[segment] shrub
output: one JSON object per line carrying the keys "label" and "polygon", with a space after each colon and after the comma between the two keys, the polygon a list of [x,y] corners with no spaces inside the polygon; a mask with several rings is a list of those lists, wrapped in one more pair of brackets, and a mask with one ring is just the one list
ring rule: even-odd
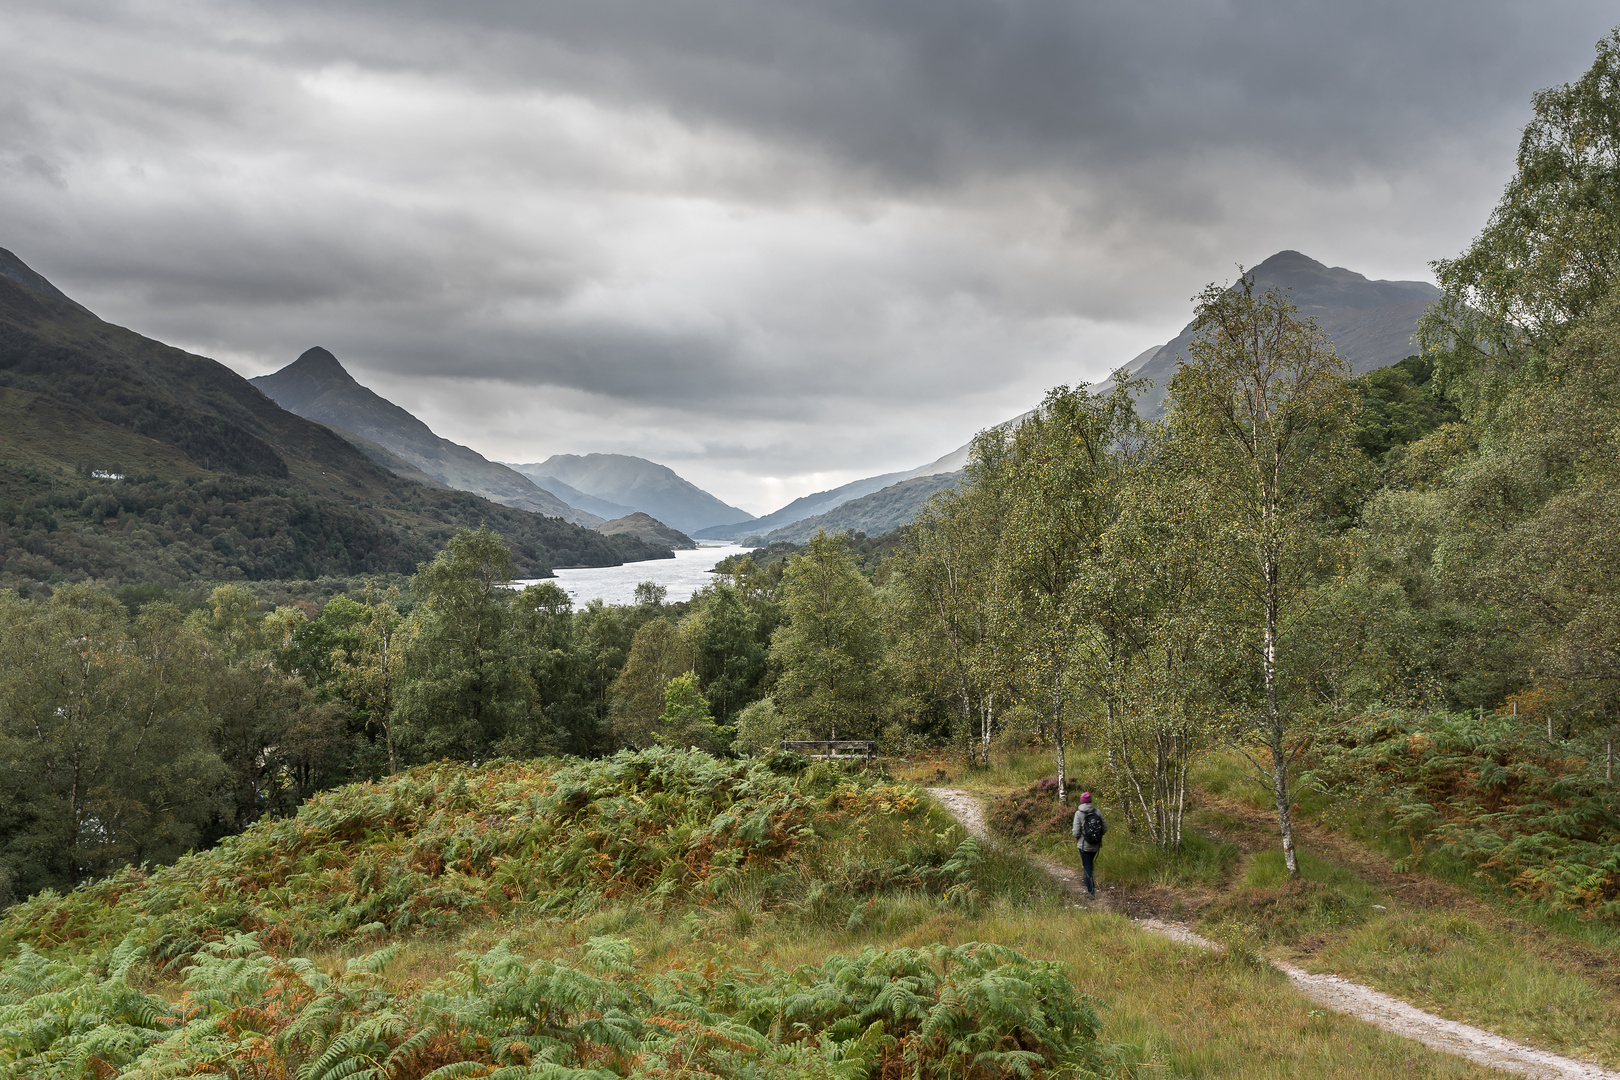
{"label": "shrub", "polygon": [[997,798],[990,807],[988,821],[990,828],[1002,835],[1012,838],[1036,836],[1069,836],[1074,807],[1066,807],[1057,801],[1057,777],[1048,777],[1031,784],[1025,791],[1011,793]]}
{"label": "shrub", "polygon": [[1552,910],[1573,910],[1610,919],[1620,918],[1620,790],[1591,774],[1581,759],[1568,755],[1520,718],[1495,714],[1428,714],[1391,710],[1362,717],[1342,730],[1338,743],[1326,749],[1316,778],[1332,789],[1351,796],[1371,794],[1385,801],[1396,828],[1410,838],[1418,854],[1428,845],[1475,864],[1479,874],[1503,881],[1524,894],[1544,900]]}
{"label": "shrub", "polygon": [[[603,901],[640,895],[656,905],[677,897],[713,898],[739,875],[810,865],[803,877],[838,876],[853,888],[890,882],[944,890],[958,878],[937,871],[951,859],[952,844],[933,838],[920,853],[905,853],[904,825],[915,820],[914,835],[932,838],[925,806],[912,788],[821,770],[777,772],[777,762],[723,762],[702,753],[654,749],[595,761],[551,760],[472,767],[444,764],[419,767],[383,782],[352,785],[314,796],[294,817],[262,821],[236,837],[156,871],[130,868],[64,895],[44,892],[8,910],[0,924],[0,956],[24,942],[39,948],[101,948],[136,930],[159,964],[174,963],[233,932],[258,932],[266,945],[300,947],[368,932],[441,932],[518,907],[560,913],[586,910]],[[862,823],[901,823],[880,831],[888,839],[842,859],[812,858],[834,838]]]}

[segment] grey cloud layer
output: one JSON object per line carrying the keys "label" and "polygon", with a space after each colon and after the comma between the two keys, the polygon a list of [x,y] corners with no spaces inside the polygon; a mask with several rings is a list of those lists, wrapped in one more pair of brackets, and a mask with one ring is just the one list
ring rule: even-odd
{"label": "grey cloud layer", "polygon": [[0,92],[0,240],[101,314],[261,373],[320,342],[457,439],[509,460],[600,449],[661,457],[751,510],[844,477],[918,464],[1038,398],[1045,385],[1089,379],[1178,327],[1198,286],[1286,246],[1377,276],[1414,276],[1467,241],[1502,186],[1532,89],[1577,76],[1614,15],[1602,3],[1043,3],[582,0],[572,3],[14,3],[0,30],[8,77]]}

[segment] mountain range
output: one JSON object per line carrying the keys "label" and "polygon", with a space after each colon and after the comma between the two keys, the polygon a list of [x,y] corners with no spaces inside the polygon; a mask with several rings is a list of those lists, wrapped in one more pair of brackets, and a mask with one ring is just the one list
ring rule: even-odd
{"label": "mountain range", "polygon": [[399,477],[327,427],[288,412],[226,366],[100,320],[6,250],[0,249],[0,579],[12,582],[81,580],[178,582],[408,572],[435,554],[458,527],[486,524],[506,537],[523,576],[548,576],[555,566],[600,565],[671,556],[670,548],[627,536],[609,537],[567,522]]}
{"label": "mountain range", "polygon": [[511,467],[535,482],[555,490],[566,488],[609,504],[644,512],[666,525],[689,535],[718,524],[753,521],[752,514],[727,504],[679,476],[669,468],[643,458],[625,455],[596,453],[584,455],[558,454],[538,463],[516,464]]}
{"label": "mountain range", "polygon": [[[552,519],[551,533],[527,539],[525,572],[541,566],[615,563],[697,540],[804,540],[818,529],[879,533],[907,523],[932,493],[960,482],[970,443],[915,469],[872,476],[803,497],[757,519],[649,460],[620,454],[559,454],[537,463],[506,465],[434,434],[424,422],[362,385],[324,348],[311,348],[282,370],[246,382],[219,365],[103,323],[9,253],[0,250],[0,413],[9,419],[0,435],[0,560],[19,534],[34,535],[40,522],[5,511],[25,494],[38,504],[38,486],[4,471],[24,460],[92,475],[141,467],[149,475],[249,477],[298,489],[300,498],[321,501],[328,526],[349,530],[343,555],[313,553],[310,541],[292,541],[294,556],[252,559],[253,540],[238,521],[225,530],[203,527],[216,558],[200,555],[200,565],[235,565],[248,576],[268,574],[269,563],[335,568],[407,563],[452,520],[490,519],[489,503],[505,508],[507,527],[528,536],[536,529],[515,522]],[[1357,375],[1407,356],[1416,322],[1438,291],[1425,281],[1379,281],[1284,250],[1252,268],[1258,286],[1285,288],[1302,315],[1315,318]],[[1170,375],[1194,336],[1190,322],[1172,341],[1146,350],[1123,366],[1141,381],[1137,407],[1149,417],[1161,412]],[[597,548],[556,527],[591,526],[620,547]],[[388,511],[403,500],[438,524],[413,524]],[[350,519],[361,505],[374,512],[365,528]],[[95,559],[58,552],[68,563]],[[55,556],[30,563],[43,571]],[[233,499],[257,499],[233,488]],[[167,573],[185,576],[183,561]],[[400,529],[415,541],[401,544]]]}
{"label": "mountain range", "polygon": [[475,493],[491,501],[587,526],[601,525],[605,517],[572,506],[515,470],[487,459],[470,448],[442,438],[411,413],[357,382],[329,350],[314,346],[281,370],[249,381],[287,411],[328,426],[391,471],[436,486]]}

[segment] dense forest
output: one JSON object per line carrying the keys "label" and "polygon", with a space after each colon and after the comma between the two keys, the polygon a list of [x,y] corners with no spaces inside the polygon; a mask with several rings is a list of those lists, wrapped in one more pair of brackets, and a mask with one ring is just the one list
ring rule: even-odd
{"label": "dense forest", "polygon": [[[313,791],[447,757],[466,762],[669,747],[749,756],[793,736],[875,738],[894,756],[943,745],[984,766],[994,745],[1050,747],[1061,802],[1074,746],[1102,751],[1125,826],[1169,851],[1180,848],[1189,765],[1217,746],[1243,751],[1271,790],[1288,870],[1298,871],[1291,816],[1301,785],[1361,790],[1387,799],[1414,836],[1443,838],[1482,867],[1553,903],[1613,917],[1620,909],[1620,810],[1612,780],[1620,691],[1620,476],[1620,31],[1580,81],[1539,93],[1508,192],[1468,251],[1434,265],[1444,295],[1421,324],[1413,357],[1354,379],[1316,326],[1244,275],[1195,298],[1199,335],[1174,376],[1162,417],[1139,417],[1124,373],[1107,394],[1057,387],[1021,426],[978,436],[963,485],[936,493],[913,525],[882,537],[825,534],[730,561],[692,601],[673,603],[649,583],[630,607],[574,606],[550,583],[514,591],[512,550],[491,530],[463,528],[404,585],[357,587],[317,603],[269,603],[275,586],[222,585],[207,596],[80,585],[0,598],[0,760],[16,798],[0,811],[0,885],[9,900],[177,854],[293,808]],[[124,513],[94,492],[63,513]]]}

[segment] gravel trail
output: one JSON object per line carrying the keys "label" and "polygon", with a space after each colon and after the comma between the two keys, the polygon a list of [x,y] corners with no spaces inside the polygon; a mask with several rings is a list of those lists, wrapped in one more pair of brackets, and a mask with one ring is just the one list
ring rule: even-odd
{"label": "gravel trail", "polygon": [[[1355,1017],[1388,1032],[1419,1041],[1430,1048],[1517,1075],[1544,1080],[1620,1080],[1620,1073],[1593,1063],[1579,1061],[1516,1042],[1472,1026],[1438,1017],[1379,991],[1332,975],[1312,974],[1285,962],[1271,961],[1307,999],[1325,1008]],[[942,804],[973,837],[990,841],[980,800],[968,791],[944,788],[926,788],[926,792]],[[1222,947],[1179,923],[1146,918],[1132,920],[1135,926],[1196,948],[1218,950]],[[1066,866],[1039,857],[1035,861],[1076,896],[1086,901],[1080,873]]]}

